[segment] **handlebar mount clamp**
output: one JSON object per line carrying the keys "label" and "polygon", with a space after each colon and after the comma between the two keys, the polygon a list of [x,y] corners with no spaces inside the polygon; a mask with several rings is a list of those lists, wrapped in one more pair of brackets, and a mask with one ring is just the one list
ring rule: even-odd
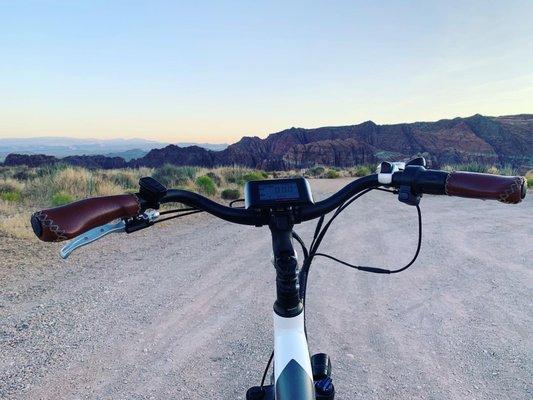
{"label": "handlebar mount clamp", "polygon": [[157,180],[151,177],[142,177],[139,181],[140,189],[138,195],[143,201],[142,209],[145,210],[149,208],[155,210],[159,209],[161,198],[162,200],[167,193],[167,188]]}
{"label": "handlebar mount clamp", "polygon": [[408,161],[403,170],[402,179],[404,183],[401,184],[398,190],[398,200],[408,205],[415,206],[419,205],[422,195],[422,191],[417,189],[416,185],[412,185],[416,180],[417,175],[422,171],[425,170],[426,164],[426,160],[422,157],[418,157]]}

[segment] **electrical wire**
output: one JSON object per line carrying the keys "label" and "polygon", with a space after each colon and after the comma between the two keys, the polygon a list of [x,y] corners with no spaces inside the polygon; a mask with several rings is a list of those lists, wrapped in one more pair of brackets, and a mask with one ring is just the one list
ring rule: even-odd
{"label": "electrical wire", "polygon": [[158,214],[160,215],[164,215],[174,213],[190,211],[196,210],[198,209],[188,207],[186,208],[174,209],[162,211]]}
{"label": "electrical wire", "polygon": [[242,198],[241,199],[237,199],[232,201],[229,203],[229,207],[236,208],[244,208],[244,206],[237,207],[233,207],[234,204],[238,202],[243,202],[246,200]]}
{"label": "electrical wire", "polygon": [[387,274],[391,274],[398,273],[404,271],[410,267],[414,263],[418,257],[421,248],[422,236],[422,220],[421,211],[419,205],[416,205],[417,212],[418,218],[418,238],[417,247],[414,255],[410,262],[404,266],[400,268],[393,270],[364,266],[355,265],[339,259],[330,255],[323,253],[315,253],[314,256],[319,256],[323,257],[328,258],[339,263],[358,270],[368,272]]}
{"label": "electrical wire", "polygon": [[272,351],[263,374],[260,386],[262,393],[264,389],[264,385],[268,371],[272,362],[274,355],[274,351]]}
{"label": "electrical wire", "polygon": [[292,236],[301,246],[304,258],[304,261],[307,257],[308,259],[309,254],[308,249],[307,249],[303,240],[295,231],[292,231]]}
{"label": "electrical wire", "polygon": [[194,209],[194,211],[193,211],[182,213],[158,220],[152,223],[155,224],[178,218],[198,213],[205,212],[202,210],[198,210]]}

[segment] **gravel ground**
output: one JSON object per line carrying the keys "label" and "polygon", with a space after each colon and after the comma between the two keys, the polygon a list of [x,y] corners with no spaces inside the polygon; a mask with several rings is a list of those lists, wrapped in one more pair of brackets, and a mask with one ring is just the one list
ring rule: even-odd
{"label": "gravel ground", "polygon": [[[243,399],[248,386],[257,385],[272,345],[271,309],[274,296],[274,272],[271,265],[268,229],[237,226],[201,214],[131,235],[118,235],[74,253],[68,261],[58,261],[58,246],[0,238],[0,399]],[[533,398],[532,293],[533,225],[531,196],[518,206],[453,198],[428,196],[423,198],[424,238],[420,260],[409,270],[396,276],[382,276],[358,272],[319,258],[309,279],[308,324],[311,351],[331,354],[338,399],[529,399]],[[399,203],[389,193],[371,193],[349,208],[332,227],[321,249],[364,265],[395,267],[407,263],[416,245],[416,210]],[[339,188],[346,180],[312,181],[314,192],[321,197]],[[296,230],[307,240],[311,237],[314,225],[305,223]]]}

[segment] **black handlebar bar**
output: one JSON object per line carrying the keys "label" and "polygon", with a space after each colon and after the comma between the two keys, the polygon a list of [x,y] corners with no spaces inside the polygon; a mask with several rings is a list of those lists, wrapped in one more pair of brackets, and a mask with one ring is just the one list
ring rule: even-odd
{"label": "black handlebar bar", "polygon": [[[382,186],[386,186],[398,189],[404,187],[414,194],[450,195],[486,199],[494,199],[508,203],[518,203],[524,198],[526,193],[524,179],[520,177],[510,177],[462,172],[449,172],[437,170],[428,170],[420,166],[409,166],[404,170],[393,173],[390,184],[381,184],[377,173],[363,177],[352,182],[331,196],[314,204],[295,208],[293,213],[295,224],[317,218],[332,211],[361,191]],[[166,196],[162,199],[161,203],[174,202],[179,202],[192,207],[200,209],[227,221],[239,224],[261,226],[269,223],[269,214],[257,210],[241,209],[224,206],[198,194],[182,190],[169,190]]]}
{"label": "black handlebar bar", "polygon": [[261,215],[255,211],[238,208],[229,207],[213,201],[199,194],[185,190],[175,189],[170,189],[164,197],[159,201],[162,203],[178,202],[197,209],[202,210],[222,219],[231,222],[246,225],[255,225],[259,223]]}
{"label": "black handlebar bar", "polygon": [[[521,177],[513,177],[463,172],[450,172],[426,169],[421,165],[408,165],[404,170],[393,173],[386,181],[380,178],[382,174],[374,174],[355,180],[331,196],[312,205],[294,207],[293,212],[294,224],[314,219],[331,212],[361,191],[382,186],[399,189],[399,199],[409,204],[418,204],[420,194],[433,194],[497,200],[506,203],[519,203],[526,195],[525,179]],[[154,203],[153,196],[146,196],[141,187],[141,192],[135,195],[126,195],[87,199],[57,208],[39,211],[32,216],[31,221],[34,232],[43,241],[60,241],[74,237],[96,226],[110,222],[117,218],[132,218],[149,208],[157,207],[159,203],[178,202],[209,213],[227,221],[239,224],[261,226],[269,223],[270,215],[268,211],[234,208],[222,205],[196,193],[183,190],[167,190],[161,184],[161,198],[157,197],[158,201]]]}
{"label": "black handlebar bar", "polygon": [[[234,223],[259,226],[268,224],[270,215],[254,210],[229,207],[215,202],[203,196],[196,193],[183,190],[177,190],[171,189],[160,201],[161,203],[178,202],[194,208],[200,209],[224,220]],[[363,190],[379,186],[378,175],[374,174],[355,180],[336,193],[324,200],[318,202],[312,205],[303,207],[296,209],[294,215],[296,223],[312,220],[333,210],[342,204],[355,194]]]}

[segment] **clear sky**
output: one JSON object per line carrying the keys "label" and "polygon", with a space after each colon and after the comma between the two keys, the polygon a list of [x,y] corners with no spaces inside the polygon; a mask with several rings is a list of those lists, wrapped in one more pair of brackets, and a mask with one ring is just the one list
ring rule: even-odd
{"label": "clear sky", "polygon": [[410,122],[476,114],[495,115],[533,113],[533,1],[309,1],[173,1],[53,0],[44,1],[0,0],[0,137],[60,136],[105,138],[120,137],[139,137],[169,141],[232,142],[244,135],[264,135],[293,126],[306,127],[352,124],[371,119],[378,123]]}

